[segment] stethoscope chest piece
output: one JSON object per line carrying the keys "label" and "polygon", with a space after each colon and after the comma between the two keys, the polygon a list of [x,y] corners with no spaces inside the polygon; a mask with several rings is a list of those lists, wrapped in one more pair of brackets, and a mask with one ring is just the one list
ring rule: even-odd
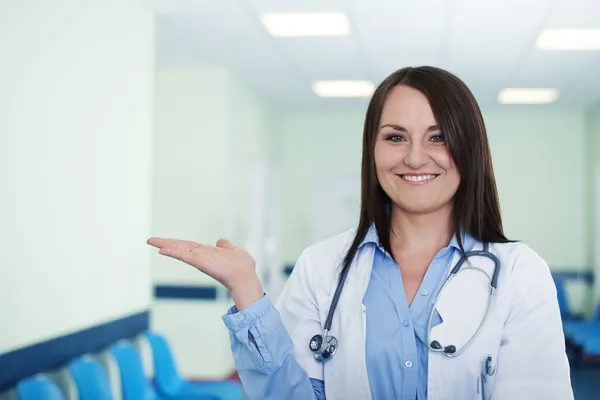
{"label": "stethoscope chest piece", "polygon": [[313,336],[310,341],[309,346],[310,349],[313,353],[316,360],[322,362],[329,360],[335,353],[337,349],[338,345],[337,339],[333,336],[328,335],[327,331],[322,335],[318,334]]}

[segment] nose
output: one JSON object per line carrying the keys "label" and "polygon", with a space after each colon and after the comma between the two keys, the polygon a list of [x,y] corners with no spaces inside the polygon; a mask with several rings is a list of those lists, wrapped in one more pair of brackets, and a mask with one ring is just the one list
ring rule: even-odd
{"label": "nose", "polygon": [[408,152],[404,159],[404,164],[412,168],[417,169],[421,167],[426,164],[429,158],[428,154],[427,154],[426,150],[422,144],[418,142],[411,142]]}

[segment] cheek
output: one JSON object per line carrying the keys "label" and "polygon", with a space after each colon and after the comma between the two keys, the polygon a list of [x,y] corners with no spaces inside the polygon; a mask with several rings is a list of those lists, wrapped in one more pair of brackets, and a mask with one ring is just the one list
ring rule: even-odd
{"label": "cheek", "polygon": [[383,173],[387,172],[397,166],[401,160],[401,156],[399,152],[391,146],[386,146],[386,144],[381,142],[377,142],[375,146],[374,151],[374,160],[376,169],[378,173]]}
{"label": "cheek", "polygon": [[445,149],[437,152],[431,157],[438,166],[449,174],[455,171],[457,172],[456,166],[449,152]]}
{"label": "cheek", "polygon": [[386,160],[382,147],[377,144],[376,144],[374,148],[374,154],[373,152],[374,159],[375,169],[378,180],[381,180],[381,175],[383,170],[384,171],[385,170]]}
{"label": "cheek", "polygon": [[444,168],[446,172],[446,176],[454,181],[456,181],[457,186],[460,181],[460,175],[458,170],[453,160],[449,157],[445,160],[445,165],[442,167]]}

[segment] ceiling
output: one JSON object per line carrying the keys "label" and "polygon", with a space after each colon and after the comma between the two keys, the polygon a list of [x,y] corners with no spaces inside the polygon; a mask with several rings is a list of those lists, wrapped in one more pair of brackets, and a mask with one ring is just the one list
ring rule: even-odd
{"label": "ceiling", "polygon": [[[542,28],[600,28],[600,0],[312,0],[291,2],[279,0],[148,0],[156,14],[157,68],[185,68],[210,65],[227,67],[256,93],[279,104],[298,105],[348,104],[367,100],[321,99],[312,93],[311,84],[314,80],[331,79],[368,79],[377,84],[390,73],[404,66],[433,65],[450,70],[465,81],[484,108],[497,106],[497,94],[504,87],[555,87],[561,92],[555,105],[579,108],[588,106],[600,100],[600,51],[577,52],[573,51],[551,52],[534,49],[534,41]],[[343,37],[315,38],[272,38],[260,22],[260,15],[266,12],[301,12],[346,12],[353,26],[351,35]]]}

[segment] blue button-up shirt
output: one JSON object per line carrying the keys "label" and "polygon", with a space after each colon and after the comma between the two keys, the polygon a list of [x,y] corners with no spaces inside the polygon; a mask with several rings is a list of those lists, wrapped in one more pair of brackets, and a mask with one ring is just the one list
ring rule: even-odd
{"label": "blue button-up shirt", "polygon": [[[389,398],[408,400],[426,400],[427,396],[428,357],[427,334],[427,327],[433,300],[441,288],[450,270],[453,257],[459,249],[457,239],[453,238],[448,246],[440,250],[432,261],[410,306],[405,294],[400,268],[392,257],[379,244],[376,230],[372,227],[360,246],[375,246],[375,254],[369,284],[362,303],[367,307],[366,359],[371,392],[374,399]],[[463,245],[468,252],[473,246],[475,242],[469,237],[463,236]],[[441,318],[437,312],[433,316],[432,327],[442,322]]]}
{"label": "blue button-up shirt", "polygon": [[[366,358],[371,394],[374,399],[390,398],[408,400],[427,400],[427,375],[428,347],[426,341],[428,320],[432,306],[432,301],[439,291],[449,271],[453,257],[459,249],[457,239],[453,238],[448,246],[440,250],[429,266],[417,293],[411,304],[407,301],[399,267],[390,255],[380,246],[375,228],[371,227],[360,246],[374,246],[376,250],[369,283],[363,302],[367,309]],[[278,334],[263,335],[260,330],[281,324],[280,317],[272,306],[270,299],[266,296],[240,312],[233,306],[223,318],[229,330],[237,369],[248,393],[268,393],[277,398],[302,398],[325,399],[323,381],[311,379],[293,357],[293,347],[285,329],[277,329]],[[276,379],[257,367],[256,347],[248,340],[248,332],[252,333],[257,342],[266,336],[270,337],[270,343],[256,343],[262,352],[267,351],[275,354],[262,354],[262,358],[284,360],[288,364],[278,370],[285,371],[286,377],[280,376]],[[473,249],[476,241],[468,235],[462,235],[465,252]],[[436,313],[432,322],[432,327],[442,322],[440,316]],[[287,358],[285,352],[291,352]]]}

